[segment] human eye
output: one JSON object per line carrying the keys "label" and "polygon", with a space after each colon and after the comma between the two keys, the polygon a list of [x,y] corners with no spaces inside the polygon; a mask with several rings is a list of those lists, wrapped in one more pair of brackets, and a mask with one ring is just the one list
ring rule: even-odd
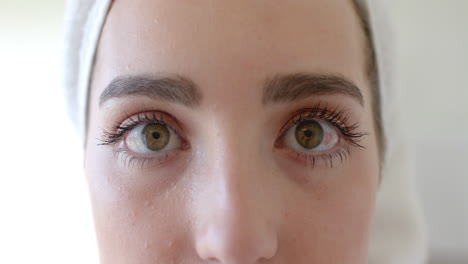
{"label": "human eye", "polygon": [[124,121],[113,128],[112,131],[103,131],[102,145],[113,145],[115,153],[121,157],[123,162],[127,167],[137,163],[142,166],[147,165],[160,165],[174,158],[178,151],[189,149],[187,141],[182,138],[180,131],[180,126],[175,119],[167,113],[159,111],[146,111],[127,117]]}
{"label": "human eye", "polygon": [[127,147],[132,151],[139,154],[145,154],[158,153],[175,149],[180,146],[180,138],[177,133],[165,124],[157,123],[150,123],[146,124],[139,125],[131,130],[125,138],[125,142]]}
{"label": "human eye", "polygon": [[315,107],[304,109],[297,111],[289,121],[281,129],[280,136],[275,144],[276,147],[285,150],[289,156],[303,164],[313,167],[320,164],[324,164],[330,167],[334,166],[334,160],[342,161],[349,157],[351,147],[365,148],[360,143],[361,139],[368,134],[359,130],[359,123],[348,125],[349,117],[344,110],[337,108],[331,109],[327,106],[320,106],[320,104]]}

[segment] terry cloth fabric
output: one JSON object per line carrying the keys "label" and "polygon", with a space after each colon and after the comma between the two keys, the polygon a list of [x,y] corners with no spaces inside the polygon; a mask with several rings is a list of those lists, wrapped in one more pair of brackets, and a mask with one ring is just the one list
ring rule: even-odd
{"label": "terry cloth fabric", "polygon": [[[426,239],[424,222],[413,184],[414,179],[411,164],[408,160],[407,150],[404,138],[399,129],[398,112],[394,100],[395,96],[394,77],[394,36],[388,14],[388,4],[392,1],[378,0],[354,0],[363,12],[364,19],[369,26],[372,37],[372,45],[375,53],[378,73],[378,83],[381,95],[383,128],[386,136],[386,148],[383,166],[382,182],[378,192],[369,248],[369,264],[418,264],[424,262],[426,253]],[[95,54],[102,27],[113,0],[68,0],[65,18],[66,23],[65,46],[64,85],[66,92],[70,114],[84,142],[86,135],[86,124],[88,93],[91,74],[93,67]]]}

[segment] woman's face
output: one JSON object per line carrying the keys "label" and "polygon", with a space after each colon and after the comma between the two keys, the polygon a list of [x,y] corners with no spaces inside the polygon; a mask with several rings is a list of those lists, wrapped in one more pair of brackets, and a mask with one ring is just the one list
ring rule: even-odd
{"label": "woman's face", "polygon": [[370,99],[371,95],[365,72],[365,38],[351,1],[336,0],[284,1],[184,1],[120,0],[114,2],[104,26],[97,54],[89,104],[89,119],[85,166],[90,188],[102,263],[274,263],[361,264],[367,262],[368,236],[378,182],[379,160]]}

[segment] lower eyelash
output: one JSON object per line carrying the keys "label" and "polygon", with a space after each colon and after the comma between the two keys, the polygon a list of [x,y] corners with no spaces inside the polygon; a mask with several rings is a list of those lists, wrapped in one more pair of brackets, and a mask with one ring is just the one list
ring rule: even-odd
{"label": "lower eyelash", "polygon": [[300,152],[294,153],[296,154],[295,159],[300,162],[303,163],[311,168],[314,168],[317,164],[318,163],[323,162],[327,167],[332,168],[337,164],[333,162],[333,160],[338,158],[341,163],[349,157],[351,153],[349,147],[347,146],[342,146],[334,152],[333,153],[321,154],[311,154]]}
{"label": "lower eyelash", "polygon": [[124,149],[120,148],[118,149],[114,149],[114,158],[116,159],[120,159],[121,163],[124,167],[130,168],[137,167],[142,168],[151,167],[149,166],[151,163],[151,166],[156,166],[165,162],[169,159],[171,154],[169,153],[163,153],[155,155],[154,154],[150,157],[142,157],[133,155],[128,153]]}

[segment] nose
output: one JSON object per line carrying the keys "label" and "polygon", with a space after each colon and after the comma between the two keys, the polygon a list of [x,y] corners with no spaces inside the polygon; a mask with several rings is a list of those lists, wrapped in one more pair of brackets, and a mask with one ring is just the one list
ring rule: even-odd
{"label": "nose", "polygon": [[268,233],[265,227],[258,225],[254,228],[255,225],[250,224],[246,225],[245,221],[237,221],[237,225],[232,219],[229,223],[220,223],[219,219],[217,224],[213,224],[209,226],[201,236],[197,238],[197,251],[200,258],[207,261],[212,261],[216,263],[234,264],[247,263],[245,264],[258,263],[264,263],[275,255],[277,246],[275,237]]}
{"label": "nose", "polygon": [[231,145],[229,150],[217,150],[223,154],[211,160],[210,164],[204,172],[204,182],[197,189],[194,212],[196,221],[196,227],[195,242],[196,250],[200,258],[211,263],[236,264],[266,263],[274,257],[277,251],[278,243],[275,225],[274,188],[269,188],[268,179],[268,170],[263,169],[258,157],[254,158],[254,153],[250,152],[240,144],[235,146]]}

